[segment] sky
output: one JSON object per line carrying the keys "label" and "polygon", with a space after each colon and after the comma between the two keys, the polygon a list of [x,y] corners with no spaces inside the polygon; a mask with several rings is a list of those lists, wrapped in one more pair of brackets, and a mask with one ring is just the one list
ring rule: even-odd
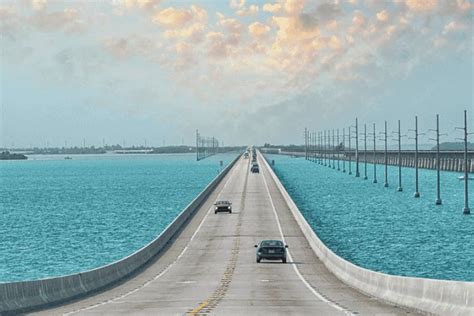
{"label": "sky", "polygon": [[464,135],[453,128],[463,125],[463,111],[467,109],[469,130],[474,130],[473,65],[473,22],[474,2],[470,0],[230,0],[173,1],[159,0],[0,0],[0,74],[0,147],[15,148],[35,146],[75,146],[108,144],[142,145],[146,142],[151,146],[194,144],[196,128],[204,136],[215,137],[225,144],[300,144],[304,142],[304,127],[314,131],[347,127],[354,124],[357,116],[361,126],[376,124],[377,133],[387,119],[390,133],[395,130],[399,119],[408,143],[414,123],[414,116],[418,115],[422,143],[432,142],[436,114],[440,115],[441,132],[447,134],[441,140],[450,141]]}

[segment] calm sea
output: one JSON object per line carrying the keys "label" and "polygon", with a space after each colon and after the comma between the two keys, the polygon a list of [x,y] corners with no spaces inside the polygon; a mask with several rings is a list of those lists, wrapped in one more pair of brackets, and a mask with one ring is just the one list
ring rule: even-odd
{"label": "calm sea", "polygon": [[[389,188],[383,186],[383,166],[379,165],[377,169],[378,183],[373,183],[373,165],[368,164],[368,180],[363,180],[364,166],[360,164],[361,178],[356,178],[345,173],[307,161],[303,158],[291,158],[287,156],[267,155],[268,160],[275,160],[274,169],[287,190],[311,226],[326,245],[340,256],[362,267],[390,274],[407,276],[454,280],[474,281],[474,181],[469,181],[470,204],[472,215],[463,215],[464,199],[464,182],[458,180],[459,173],[441,172],[441,197],[444,205],[435,205],[436,193],[436,170],[420,170],[420,189],[421,197],[416,200],[413,196],[415,184],[413,168],[402,168],[402,181],[404,192],[397,192],[398,180],[398,167],[389,167]],[[353,163],[352,168],[354,174],[355,167]]]}
{"label": "calm sea", "polygon": [[132,253],[154,239],[205,187],[221,170],[220,161],[226,166],[237,154],[221,154],[196,162],[194,154],[165,155],[73,155],[70,161],[61,156],[31,156],[25,161],[0,161],[0,282],[37,279],[74,273],[91,269],[116,261]]}

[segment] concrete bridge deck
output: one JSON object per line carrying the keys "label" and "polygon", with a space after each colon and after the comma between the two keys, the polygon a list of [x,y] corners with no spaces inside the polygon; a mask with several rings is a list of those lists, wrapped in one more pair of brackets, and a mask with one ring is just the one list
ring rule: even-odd
{"label": "concrete bridge deck", "polygon": [[[362,294],[344,284],[328,271],[313,252],[266,168],[261,162],[261,174],[249,174],[249,159],[240,159],[165,253],[138,275],[107,291],[69,304],[35,313],[41,315],[75,314],[80,315],[114,315],[118,314],[137,315],[182,315],[186,314],[249,315],[277,314],[282,315],[341,315],[353,313],[365,315],[399,315],[416,314],[412,311],[385,304]],[[291,257],[286,264],[271,262],[256,263],[254,245],[262,239],[282,239],[282,235],[288,245]],[[216,199],[226,199],[233,202],[233,214],[213,213],[212,205]]]}

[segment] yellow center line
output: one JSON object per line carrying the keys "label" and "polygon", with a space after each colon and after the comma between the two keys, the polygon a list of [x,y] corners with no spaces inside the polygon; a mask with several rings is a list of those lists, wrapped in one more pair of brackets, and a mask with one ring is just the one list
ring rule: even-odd
{"label": "yellow center line", "polygon": [[191,315],[196,315],[209,304],[208,300],[205,300],[205,301],[201,303],[198,307],[195,308],[191,311],[186,314]]}

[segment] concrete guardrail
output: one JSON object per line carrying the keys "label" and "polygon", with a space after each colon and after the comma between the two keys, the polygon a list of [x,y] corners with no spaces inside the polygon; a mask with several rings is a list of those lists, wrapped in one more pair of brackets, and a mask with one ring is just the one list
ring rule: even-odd
{"label": "concrete guardrail", "polygon": [[157,238],[132,254],[116,262],[91,270],[75,274],[38,280],[0,283],[0,314],[6,314],[23,312],[55,305],[86,296],[110,286],[126,278],[152,260],[188,222],[195,212],[209,196],[238,160],[241,154],[225,168],[213,180],[167,227]]}
{"label": "concrete guardrail", "polygon": [[[348,285],[368,295],[396,305],[407,307],[430,314],[449,315],[474,315],[474,282],[453,281],[391,275],[373,271],[357,266],[335,254],[321,241],[303,216],[294,202],[264,157],[263,161],[288,205],[293,215],[315,253],[324,264],[335,276]],[[466,269],[473,269],[473,267],[466,267]]]}

